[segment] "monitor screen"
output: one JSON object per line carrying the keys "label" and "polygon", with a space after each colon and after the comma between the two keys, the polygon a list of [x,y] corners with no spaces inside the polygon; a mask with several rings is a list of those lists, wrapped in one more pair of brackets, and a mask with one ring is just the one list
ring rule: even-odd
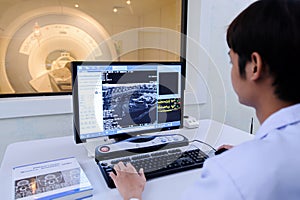
{"label": "monitor screen", "polygon": [[139,134],[167,130],[181,128],[183,124],[183,107],[185,64],[182,62],[112,62],[94,61],[90,62],[82,61],[74,61],[72,64],[73,104],[74,126],[74,132],[76,143],[84,142],[88,139],[106,136],[112,138],[126,135],[133,136]]}

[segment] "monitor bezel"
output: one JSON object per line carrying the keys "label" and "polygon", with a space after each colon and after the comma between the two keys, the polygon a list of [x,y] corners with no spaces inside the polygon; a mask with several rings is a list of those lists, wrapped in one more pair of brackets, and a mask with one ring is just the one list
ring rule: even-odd
{"label": "monitor bezel", "polygon": [[[74,140],[76,144],[85,143],[88,139],[81,139],[78,130],[80,130],[79,118],[78,94],[77,92],[73,92],[78,88],[77,77],[77,67],[84,65],[93,66],[93,65],[97,66],[102,65],[145,65],[150,64],[166,65],[170,66],[175,65],[180,65],[181,67],[181,114],[180,125],[172,127],[164,128],[159,128],[132,132],[128,133],[123,133],[107,136],[118,141],[123,140],[131,137],[143,134],[159,132],[168,130],[179,129],[183,128],[184,108],[184,92],[185,88],[186,70],[186,63],[182,61],[160,61],[156,62],[152,61],[146,62],[148,61],[129,61],[125,62],[121,61],[112,61],[114,62],[108,61],[71,61],[72,81],[72,89],[73,117],[73,128]],[[101,136],[97,138],[102,138]]]}

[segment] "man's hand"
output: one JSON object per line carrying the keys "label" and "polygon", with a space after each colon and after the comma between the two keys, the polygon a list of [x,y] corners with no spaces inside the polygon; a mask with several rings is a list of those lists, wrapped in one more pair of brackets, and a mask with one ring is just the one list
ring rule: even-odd
{"label": "man's hand", "polygon": [[142,193],[143,192],[146,181],[145,175],[144,174],[143,169],[139,169],[139,174],[130,162],[125,165],[122,161],[114,166],[114,170],[116,171],[116,176],[112,171],[110,174],[111,177],[124,200],[127,200],[134,197],[135,198],[141,199]]}
{"label": "man's hand", "polygon": [[217,150],[225,148],[226,149],[230,149],[234,147],[235,146],[229,145],[223,145],[221,146],[217,149]]}

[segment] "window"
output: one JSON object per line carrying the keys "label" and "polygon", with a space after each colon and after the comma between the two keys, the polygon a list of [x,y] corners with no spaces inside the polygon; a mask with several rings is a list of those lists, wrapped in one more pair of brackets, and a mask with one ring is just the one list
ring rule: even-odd
{"label": "window", "polygon": [[64,0],[52,1],[30,0],[26,1],[20,0],[1,0],[0,41],[0,97],[13,96],[30,96],[71,94],[71,74],[68,62],[75,60],[136,61],[180,61],[184,56],[185,43],[180,33],[186,34],[186,0],[99,0],[95,1],[87,0]]}

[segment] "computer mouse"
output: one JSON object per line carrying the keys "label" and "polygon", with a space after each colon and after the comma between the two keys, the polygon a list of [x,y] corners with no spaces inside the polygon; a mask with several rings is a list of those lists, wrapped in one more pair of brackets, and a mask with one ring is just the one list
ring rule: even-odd
{"label": "computer mouse", "polygon": [[218,149],[214,154],[217,155],[218,155],[228,150],[229,149],[223,148]]}

